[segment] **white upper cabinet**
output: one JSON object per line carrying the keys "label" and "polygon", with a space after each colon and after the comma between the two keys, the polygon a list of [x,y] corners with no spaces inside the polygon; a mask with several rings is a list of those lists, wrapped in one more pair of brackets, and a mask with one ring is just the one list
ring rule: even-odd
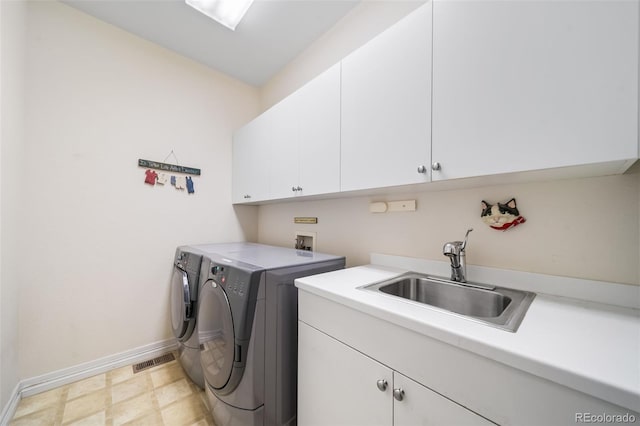
{"label": "white upper cabinet", "polygon": [[340,92],[341,77],[340,64],[336,64],[306,85],[297,92],[299,111],[298,157],[298,184],[300,188],[297,195],[311,195],[340,192]]}
{"label": "white upper cabinet", "polygon": [[639,31],[640,1],[630,0],[432,0],[423,5],[237,132],[234,138],[233,203],[253,202],[414,184],[451,179],[529,172],[528,176],[549,177],[598,175],[624,172],[639,156]]}
{"label": "white upper cabinet", "polygon": [[272,160],[270,167],[270,198],[274,199],[339,192],[340,184],[340,64],[336,64],[265,113],[273,127],[271,138]]}
{"label": "white upper cabinet", "polygon": [[234,134],[233,141],[232,178],[232,203],[244,203],[260,201],[267,199],[269,194],[269,185],[268,181],[269,169],[269,145],[263,136],[268,126],[268,121],[262,115],[240,129]]}
{"label": "white upper cabinet", "polygon": [[340,192],[340,64],[336,64],[325,72],[236,132],[234,136],[233,179],[233,203],[242,203],[289,198],[296,196]]}
{"label": "white upper cabinet", "polygon": [[[432,3],[429,2],[342,60],[342,93],[341,190],[345,191],[425,182],[429,181],[431,122],[431,71]],[[417,169],[424,166],[423,172],[419,173]]]}
{"label": "white upper cabinet", "polygon": [[271,160],[269,166],[269,175],[268,180],[270,188],[269,199],[285,198],[294,196],[296,192],[291,189],[296,187],[298,182],[298,97],[297,92],[274,106],[263,114],[264,119],[269,123],[266,139],[269,145]]}
{"label": "white upper cabinet", "polygon": [[610,162],[622,162],[622,169],[638,156],[638,1],[614,0],[591,1],[559,0],[535,1],[459,1],[435,0],[433,7],[433,117],[432,162],[440,163],[442,170],[433,172],[433,180],[458,178]]}

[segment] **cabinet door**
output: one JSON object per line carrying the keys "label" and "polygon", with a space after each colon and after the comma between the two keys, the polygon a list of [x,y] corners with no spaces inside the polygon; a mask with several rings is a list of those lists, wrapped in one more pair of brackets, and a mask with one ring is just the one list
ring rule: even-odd
{"label": "cabinet door", "polygon": [[[391,395],[392,374],[391,370],[351,348],[302,322],[299,322],[298,363],[298,424],[304,426],[318,425],[347,426],[392,426],[393,399]],[[384,392],[377,388],[377,380],[384,380],[389,384]]]}
{"label": "cabinet door", "polygon": [[243,203],[263,200],[268,197],[269,188],[268,179],[269,151],[267,143],[262,137],[266,125],[264,119],[260,116],[235,132],[233,139],[232,168],[232,197],[233,203]]}
{"label": "cabinet door", "polygon": [[299,93],[296,92],[271,108],[262,115],[266,122],[265,139],[269,146],[271,160],[269,166],[269,199],[289,198],[297,193],[292,189],[298,186],[298,128],[299,106]]}
{"label": "cabinet door", "polygon": [[299,185],[302,189],[295,195],[310,195],[339,192],[340,188],[340,63],[332,67],[299,90],[299,135],[298,144],[299,160],[298,164],[299,176]]}
{"label": "cabinet door", "polygon": [[431,48],[432,4],[429,2],[357,50],[342,61],[342,108],[341,187],[342,191],[425,182],[429,180],[429,172],[418,173],[417,167],[430,165],[431,105]]}
{"label": "cabinet door", "polygon": [[638,1],[610,0],[578,1],[568,0],[512,1],[456,1],[434,0],[433,65],[433,120],[432,161],[441,163],[441,170],[433,173],[433,180],[456,178],[560,167],[637,158],[638,151]]}
{"label": "cabinet door", "polygon": [[394,426],[441,425],[457,425],[461,426],[472,425],[493,425],[493,423],[458,404],[446,398],[399,373],[394,372],[394,389],[403,389],[402,401],[394,400]]}

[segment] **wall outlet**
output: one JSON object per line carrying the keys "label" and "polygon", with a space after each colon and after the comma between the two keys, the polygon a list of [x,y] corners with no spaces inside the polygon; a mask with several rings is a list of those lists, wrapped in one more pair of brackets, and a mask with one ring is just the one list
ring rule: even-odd
{"label": "wall outlet", "polygon": [[316,247],[317,233],[315,232],[296,231],[295,238],[295,244],[294,248],[299,250],[312,251],[316,252]]}

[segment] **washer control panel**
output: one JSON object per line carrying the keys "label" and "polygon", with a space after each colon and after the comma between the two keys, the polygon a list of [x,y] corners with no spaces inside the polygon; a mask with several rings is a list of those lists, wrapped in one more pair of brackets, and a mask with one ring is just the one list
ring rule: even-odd
{"label": "washer control panel", "polygon": [[230,273],[231,268],[211,262],[209,270],[209,278],[215,281],[224,288],[227,294],[231,293],[238,296],[243,297],[247,290],[247,284],[246,280],[242,278],[245,274]]}

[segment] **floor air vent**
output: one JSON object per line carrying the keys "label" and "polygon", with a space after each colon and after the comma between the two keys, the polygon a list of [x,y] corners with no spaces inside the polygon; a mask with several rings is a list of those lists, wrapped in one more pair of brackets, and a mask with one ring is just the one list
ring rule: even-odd
{"label": "floor air vent", "polygon": [[133,372],[134,374],[147,369],[175,360],[173,353],[168,353],[163,355],[156,358],[133,365]]}

